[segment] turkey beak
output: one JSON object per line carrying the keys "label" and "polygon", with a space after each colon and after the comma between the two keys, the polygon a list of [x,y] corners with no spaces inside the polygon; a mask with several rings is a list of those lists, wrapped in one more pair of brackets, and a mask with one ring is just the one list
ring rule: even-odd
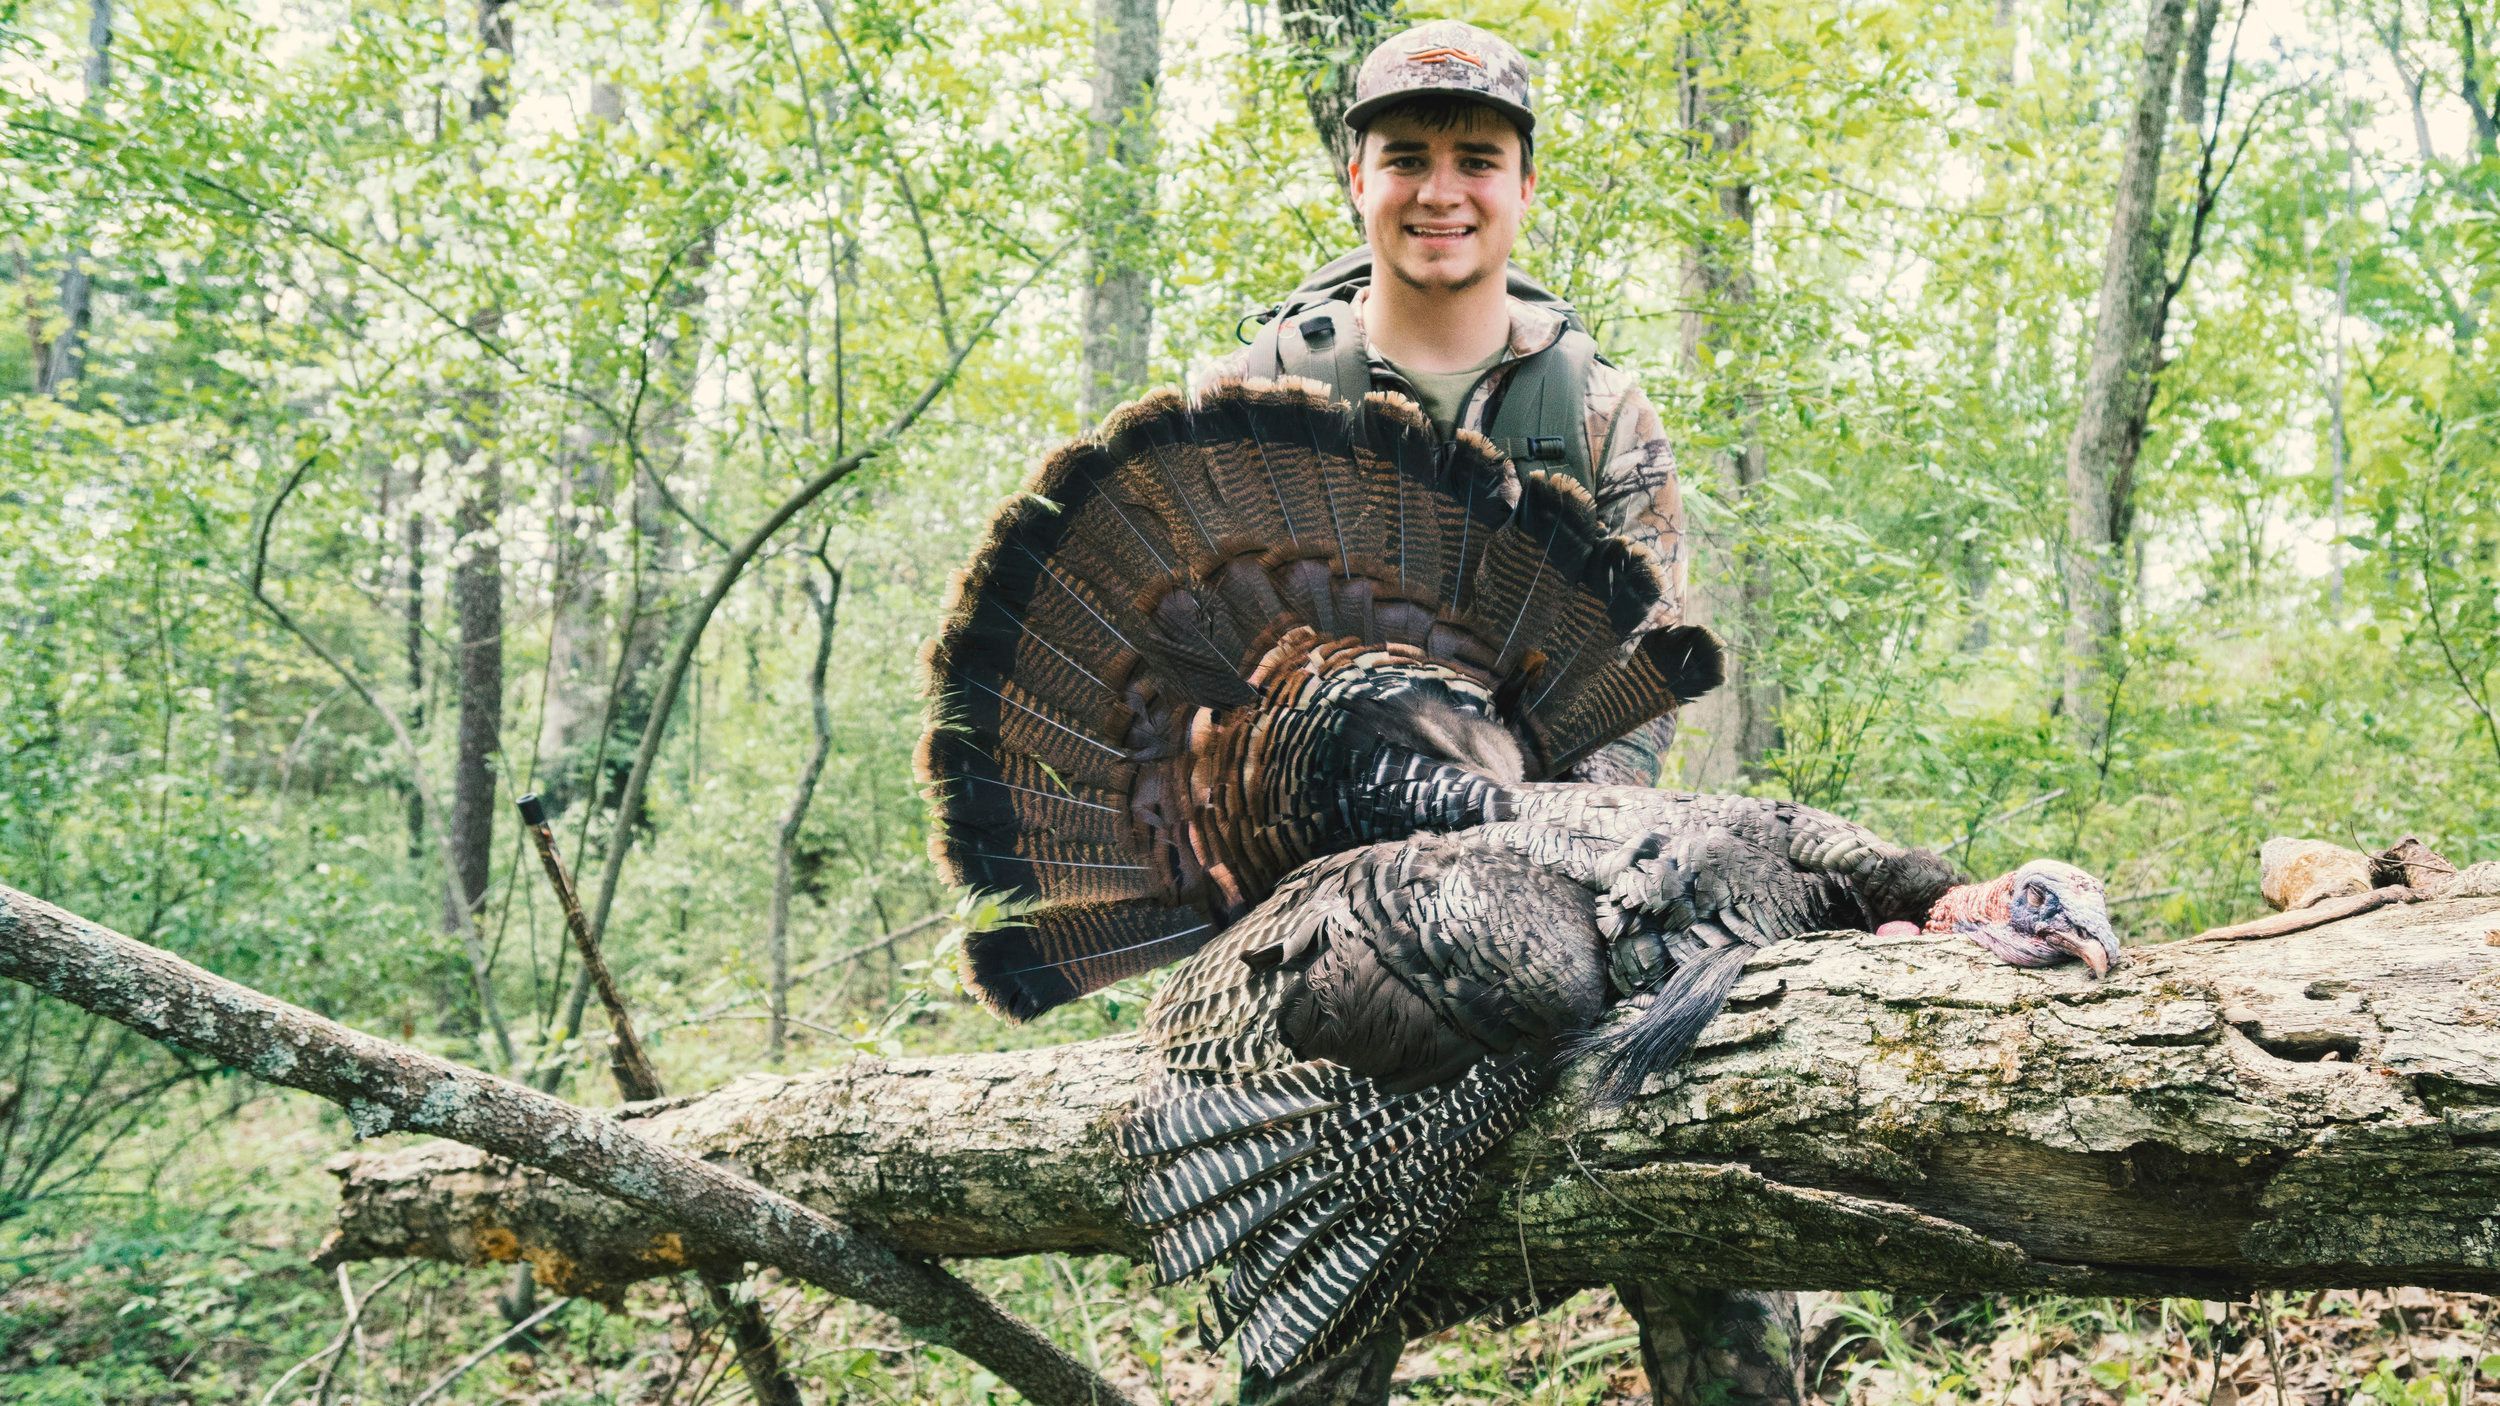
{"label": "turkey beak", "polygon": [[2104,915],[2084,909],[2070,907],[2060,914],[2053,929],[2042,934],[2051,944],[2083,961],[2096,979],[2106,976],[2119,953],[2119,944],[2113,929]]}
{"label": "turkey beak", "polygon": [[2087,940],[2076,944],[2070,949],[2086,964],[2096,979],[2106,976],[2111,964],[2110,956],[2096,943]]}

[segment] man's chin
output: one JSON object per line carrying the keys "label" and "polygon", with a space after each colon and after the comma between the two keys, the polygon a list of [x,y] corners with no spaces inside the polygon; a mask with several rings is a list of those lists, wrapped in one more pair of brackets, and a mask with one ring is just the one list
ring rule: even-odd
{"label": "man's chin", "polygon": [[1456,293],[1466,291],[1480,285],[1490,276],[1491,270],[1482,263],[1471,260],[1429,258],[1390,261],[1390,273],[1402,284],[1419,292],[1434,293]]}

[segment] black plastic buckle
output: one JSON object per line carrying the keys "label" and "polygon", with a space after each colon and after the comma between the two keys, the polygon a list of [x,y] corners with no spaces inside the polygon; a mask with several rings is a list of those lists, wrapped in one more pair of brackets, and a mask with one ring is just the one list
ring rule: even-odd
{"label": "black plastic buckle", "polygon": [[1299,321],[1296,326],[1306,346],[1314,350],[1323,350],[1333,345],[1337,329],[1332,316],[1311,316]]}
{"label": "black plastic buckle", "polygon": [[1529,436],[1525,440],[1527,457],[1541,462],[1559,462],[1566,458],[1565,440],[1558,437]]}

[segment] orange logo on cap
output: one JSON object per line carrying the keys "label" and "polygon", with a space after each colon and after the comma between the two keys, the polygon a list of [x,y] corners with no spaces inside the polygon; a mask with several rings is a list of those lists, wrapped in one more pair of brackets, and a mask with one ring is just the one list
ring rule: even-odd
{"label": "orange logo on cap", "polygon": [[1454,61],[1466,64],[1481,70],[1487,67],[1484,61],[1471,52],[1453,47],[1440,47],[1410,54],[1410,60],[1419,63]]}

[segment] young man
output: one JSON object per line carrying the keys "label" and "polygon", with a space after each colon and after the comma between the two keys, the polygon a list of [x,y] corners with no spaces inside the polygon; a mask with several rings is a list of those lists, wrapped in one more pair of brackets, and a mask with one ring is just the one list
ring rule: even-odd
{"label": "young man", "polygon": [[[1362,64],[1346,120],[1356,137],[1348,184],[1366,233],[1371,275],[1343,307],[1283,316],[1250,348],[1216,365],[1209,379],[1268,376],[1287,370],[1325,380],[1347,401],[1377,387],[1415,399],[1445,437],[1461,427],[1489,435],[1525,467],[1569,470],[1582,477],[1610,529],[1654,551],[1679,605],[1686,585],[1682,510],[1674,463],[1659,418],[1630,375],[1596,358],[1594,345],[1551,306],[1511,295],[1509,258],[1536,187],[1533,110],[1526,60],[1514,47],[1481,28],[1454,20],[1416,26],[1381,43]],[[1628,735],[1574,768],[1569,779],[1654,785],[1675,724],[1664,718]]]}

